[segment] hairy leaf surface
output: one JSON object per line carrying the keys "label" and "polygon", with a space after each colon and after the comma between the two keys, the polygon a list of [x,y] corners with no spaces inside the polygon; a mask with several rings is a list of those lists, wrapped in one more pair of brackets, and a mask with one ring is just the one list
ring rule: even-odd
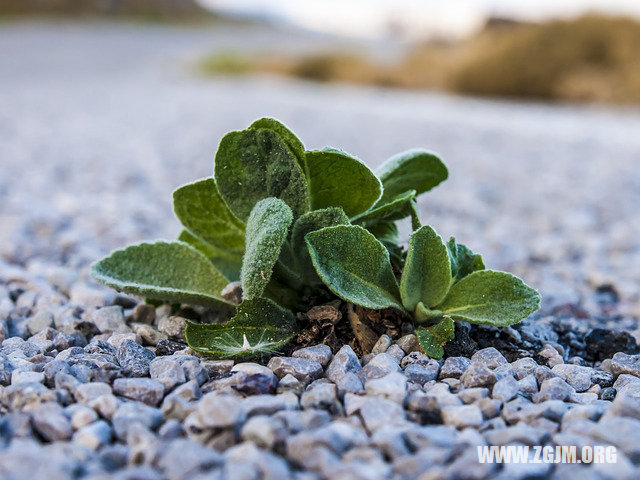
{"label": "hairy leaf surface", "polygon": [[313,210],[331,207],[341,207],[347,215],[351,217],[367,210],[378,200],[382,191],[380,182],[373,172],[360,160],[345,153],[334,149],[305,152],[308,172],[308,181],[311,198],[311,205]]}
{"label": "hairy leaf surface", "polygon": [[342,209],[335,207],[329,208],[321,209],[308,212],[297,219],[293,226],[291,237],[292,253],[298,264],[299,269],[302,273],[306,281],[316,283],[320,281],[315,272],[304,237],[309,233],[320,229],[326,227],[349,224],[349,219]]}
{"label": "hairy leaf surface", "polygon": [[324,284],[338,297],[364,307],[374,309],[393,308],[402,309],[398,287],[392,271],[387,250],[373,235],[362,227],[350,225],[326,228],[307,234],[306,240],[314,267]]}
{"label": "hairy leaf surface", "polygon": [[393,156],[378,169],[377,173],[383,184],[384,190],[383,196],[378,203],[382,204],[408,190],[416,190],[417,196],[431,189],[448,178],[448,170],[442,161],[433,153],[422,149],[414,149]]}
{"label": "hairy leaf surface", "polygon": [[184,229],[178,236],[178,240],[188,244],[209,258],[217,270],[224,275],[226,279],[230,282],[239,280],[242,258],[242,254],[229,254],[218,249],[209,244],[202,241]]}
{"label": "hairy leaf surface", "polygon": [[391,199],[386,203],[379,203],[373,208],[353,218],[353,221],[366,226],[374,223],[396,221],[414,215],[413,207],[414,208],[416,192],[414,190],[410,190],[399,195]]}
{"label": "hairy leaf surface", "polygon": [[302,171],[306,173],[305,154],[305,147],[301,141],[287,126],[275,119],[266,117],[257,120],[252,124],[250,125],[249,129],[267,129],[272,131],[279,135],[295,156]]}
{"label": "hairy leaf surface", "polygon": [[447,244],[447,247],[451,261],[452,279],[453,282],[457,282],[471,273],[478,270],[483,270],[485,267],[481,255],[476,254],[463,244],[456,243],[455,238],[452,236]]}
{"label": "hairy leaf surface", "polygon": [[436,305],[443,301],[449,289],[451,280],[451,266],[446,247],[441,238],[431,226],[423,226],[412,234],[400,286],[403,304],[407,310],[414,312],[419,302],[423,302],[427,307]]}
{"label": "hairy leaf surface", "polygon": [[241,274],[241,281],[243,288],[243,297],[249,299],[261,297],[271,277],[274,266],[279,256],[283,245],[287,238],[288,230],[293,220],[292,211],[284,201],[271,197],[258,202],[253,209],[247,222],[246,231],[246,249],[243,259]]}
{"label": "hairy leaf surface", "polygon": [[156,300],[178,303],[182,302],[213,307],[234,307],[220,297],[220,292],[228,283],[226,279],[203,254],[185,243],[159,241],[152,243],[143,243],[132,245],[124,249],[115,251],[92,266],[92,273],[95,278],[105,284],[118,290]]}
{"label": "hairy leaf surface", "polygon": [[271,130],[260,128],[231,132],[225,135],[221,141],[216,155],[214,171],[215,181],[221,195],[233,213],[242,220],[247,220],[252,209],[259,200],[269,197],[278,197],[288,204],[296,217],[309,210],[309,194],[306,180],[295,156],[278,134]]}
{"label": "hairy leaf surface", "polygon": [[250,300],[244,300],[238,307],[237,313],[230,321],[220,324],[204,324],[188,323],[185,333],[189,346],[197,352],[219,358],[254,358],[272,354],[276,352],[292,339],[295,333],[295,319],[292,313],[266,298],[258,298]]}
{"label": "hairy leaf surface", "polygon": [[444,354],[443,345],[454,338],[455,334],[455,331],[453,319],[449,317],[445,317],[437,324],[427,328],[421,327],[416,330],[416,335],[422,348],[427,355],[432,358],[437,360],[441,359]]}
{"label": "hairy leaf surface", "polygon": [[206,178],[183,186],[174,191],[173,198],[174,212],[186,230],[194,236],[222,251],[241,256],[244,250],[245,236],[245,225],[233,215],[218,192],[213,178]]}
{"label": "hairy leaf surface", "polygon": [[477,324],[486,324],[494,326],[509,326],[526,318],[540,308],[540,294],[510,273],[487,270],[479,270],[470,274],[452,286],[444,302],[435,308],[455,319]]}

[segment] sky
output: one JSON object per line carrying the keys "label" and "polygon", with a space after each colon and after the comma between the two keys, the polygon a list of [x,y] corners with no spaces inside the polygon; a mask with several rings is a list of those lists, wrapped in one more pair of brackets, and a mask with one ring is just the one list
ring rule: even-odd
{"label": "sky", "polygon": [[312,30],[358,37],[380,37],[395,31],[394,26],[400,26],[408,37],[431,36],[464,36],[478,29],[488,16],[496,15],[528,20],[541,20],[546,18],[572,16],[589,11],[599,11],[617,14],[629,14],[640,17],[640,0],[450,0],[446,1],[440,0],[197,0],[204,5],[220,11],[241,15],[257,16],[298,26]]}

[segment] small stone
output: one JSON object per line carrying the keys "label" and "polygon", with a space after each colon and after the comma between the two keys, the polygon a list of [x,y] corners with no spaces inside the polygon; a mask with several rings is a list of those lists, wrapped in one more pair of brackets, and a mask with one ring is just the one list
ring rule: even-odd
{"label": "small stone", "polygon": [[74,433],[72,440],[75,443],[94,451],[107,444],[108,444],[111,438],[112,432],[111,428],[107,422],[100,420],[84,427]]}
{"label": "small stone", "polygon": [[341,397],[348,393],[364,393],[364,388],[363,384],[358,375],[352,372],[348,372],[340,378],[336,384],[338,388],[338,392]]}
{"label": "small stone", "polygon": [[562,357],[554,347],[548,344],[545,344],[542,350],[539,351],[538,354],[543,360],[546,366],[552,368],[557,365],[564,363]]}
{"label": "small stone", "polygon": [[87,404],[94,400],[102,395],[108,395],[112,393],[111,385],[105,383],[97,382],[91,382],[93,383],[82,384],[76,387],[74,394],[75,399],[80,403]]}
{"label": "small stone", "polygon": [[611,407],[607,410],[607,414],[617,416],[634,418],[640,420],[640,399],[634,397],[624,396],[619,396],[613,400]]}
{"label": "small stone", "polygon": [[494,347],[490,347],[479,350],[472,355],[471,360],[472,363],[475,362],[481,363],[490,369],[495,369],[503,365],[507,365],[508,363],[507,359]]}
{"label": "small stone", "polygon": [[158,330],[170,340],[181,342],[186,342],[185,332],[186,324],[186,319],[178,316],[163,316],[158,322]]}
{"label": "small stone", "polygon": [[24,384],[35,383],[44,383],[45,380],[45,376],[43,372],[28,371],[20,370],[14,370],[11,375],[11,381],[12,385]]}
{"label": "small stone", "polygon": [[353,351],[351,347],[345,344],[336,354],[327,368],[326,373],[326,377],[335,383],[338,384],[341,378],[348,372],[358,373],[361,369],[360,361]]}
{"label": "small stone", "polygon": [[242,302],[243,291],[241,282],[235,281],[231,282],[224,287],[220,294],[222,298],[232,303],[239,304]]}
{"label": "small stone", "polygon": [[404,400],[406,394],[407,380],[405,376],[400,373],[396,373],[394,372],[379,378],[368,381],[365,386],[365,389],[368,395],[384,398],[395,402],[401,404]]}
{"label": "small stone", "polygon": [[156,429],[162,422],[163,418],[163,414],[159,409],[137,402],[126,402],[119,406],[112,417],[113,427],[117,437],[122,440],[126,440],[129,429],[133,425],[141,425],[146,428],[152,430]]}
{"label": "small stone", "polygon": [[246,414],[242,407],[242,403],[238,398],[228,395],[219,395],[214,392],[204,395],[197,407],[197,415],[202,425],[209,428],[229,428],[243,423],[246,417]]}
{"label": "small stone", "polygon": [[436,380],[438,373],[439,369],[439,365],[434,360],[434,367],[430,368],[417,363],[407,365],[404,370],[404,374],[409,381],[422,385],[430,381]]}
{"label": "small stone", "polygon": [[536,379],[538,384],[540,385],[546,380],[557,376],[552,372],[550,368],[546,366],[539,366],[534,370],[534,375]]}
{"label": "small stone", "polygon": [[372,348],[371,353],[375,355],[377,354],[386,352],[389,347],[391,346],[392,342],[391,338],[387,334],[382,334]]}
{"label": "small stone", "polygon": [[296,378],[292,374],[288,374],[278,381],[277,390],[278,393],[291,392],[295,393],[297,395],[301,395],[304,390],[303,384]]}
{"label": "small stone", "polygon": [[113,390],[115,394],[153,406],[160,403],[164,394],[164,388],[163,384],[155,380],[148,378],[117,378],[113,384]]}
{"label": "small stone", "polygon": [[88,407],[83,405],[77,405],[72,414],[71,415],[71,425],[74,430],[78,430],[85,426],[90,424],[98,420],[98,416],[94,409]]}
{"label": "small stone", "polygon": [[496,375],[488,367],[483,364],[475,362],[472,362],[459,379],[467,387],[489,387],[496,383]]}
{"label": "small stone", "polygon": [[640,355],[629,355],[618,351],[611,360],[611,372],[617,376],[621,374],[629,374],[640,378]]}
{"label": "small stone", "polygon": [[[141,323],[132,323],[131,326],[133,332],[141,338],[142,342],[147,345],[157,346],[162,340],[166,340],[165,336],[152,326],[147,324]],[[181,343],[179,350],[183,348]]]}
{"label": "small stone", "polygon": [[492,397],[502,401],[507,402],[514,398],[518,394],[520,385],[513,376],[508,376],[494,383],[492,393]]}
{"label": "small stone", "polygon": [[538,392],[538,384],[536,379],[534,375],[529,375],[518,381],[518,385],[520,392],[521,392],[531,398],[532,395]]}
{"label": "small stone", "polygon": [[39,310],[35,315],[27,320],[27,327],[30,334],[34,335],[49,327],[53,327],[54,322],[54,318],[52,313],[48,311],[44,310]]}
{"label": "small stone", "polygon": [[488,397],[490,392],[488,388],[478,387],[469,388],[462,391],[458,393],[459,398],[466,404],[474,403],[480,399]]}
{"label": "small stone", "polygon": [[127,340],[131,340],[137,343],[141,343],[142,341],[141,337],[135,333],[113,333],[107,341],[110,345],[114,346],[116,349],[120,347],[123,342]]}
{"label": "small stone", "polygon": [[593,369],[591,376],[591,383],[598,385],[603,388],[612,386],[615,379],[614,375],[608,371]]}
{"label": "small stone", "polygon": [[611,387],[608,387],[601,390],[600,394],[600,398],[603,400],[609,401],[613,401],[616,397],[617,392],[615,388]]}
{"label": "small stone", "polygon": [[210,378],[216,378],[228,374],[234,366],[234,360],[202,360],[201,363],[202,367],[208,372]]}
{"label": "small stone", "polygon": [[152,325],[155,320],[156,314],[155,308],[151,305],[146,303],[139,303],[134,307],[132,315],[133,321],[139,323],[150,325]]}
{"label": "small stone", "polygon": [[358,374],[361,379],[365,382],[369,380],[382,377],[390,373],[400,371],[399,360],[388,353],[383,353],[373,356],[371,359],[362,369]]}
{"label": "small stone", "polygon": [[481,410],[475,405],[465,405],[463,406],[450,406],[444,407],[441,411],[442,419],[446,425],[452,425],[460,429],[470,427],[476,427],[482,425],[483,417]]}
{"label": "small stone", "polygon": [[96,310],[90,315],[90,319],[95,325],[101,333],[109,333],[126,331],[128,329],[125,323],[125,321],[122,307],[118,306],[108,306]]}
{"label": "small stone", "polygon": [[63,413],[61,406],[56,403],[40,404],[32,413],[32,420],[34,429],[40,434],[45,441],[53,442],[66,440],[70,438],[73,432],[68,418]]}
{"label": "small stone", "polygon": [[414,334],[409,334],[401,337],[396,341],[396,345],[402,349],[406,353],[404,354],[409,354],[413,352],[419,352],[421,349],[417,336]]}
{"label": "small stone", "polygon": [[299,408],[299,398],[294,394],[288,392],[283,394],[273,395],[257,395],[245,398],[240,403],[241,408],[247,418],[255,415],[270,415],[282,410],[293,410]]}
{"label": "small stone", "polygon": [[448,357],[445,361],[440,370],[439,377],[440,379],[445,378],[460,378],[471,364],[471,362],[468,358],[464,357]]}
{"label": "small stone", "polygon": [[522,444],[531,446],[544,444],[544,440],[550,435],[546,431],[529,426],[525,424],[519,424],[517,425],[500,429],[492,430],[485,432],[485,437],[489,445],[508,445],[517,442]]}
{"label": "small stone", "polygon": [[272,357],[268,364],[268,368],[272,370],[278,378],[281,378],[288,374],[292,375],[305,384],[322,377],[323,373],[322,365],[318,362],[313,360],[309,360],[305,358],[285,357]]}
{"label": "small stone", "polygon": [[517,360],[511,363],[511,368],[514,376],[517,380],[521,380],[526,377],[534,373],[538,365],[533,358],[528,357],[524,357]]}
{"label": "small stone", "polygon": [[549,400],[559,400],[564,401],[576,391],[562,379],[558,377],[555,377],[545,380],[542,384],[538,393],[534,395],[534,402],[539,403]]}
{"label": "small stone", "polygon": [[381,398],[375,397],[364,397],[367,399],[360,405],[359,410],[365,426],[369,432],[374,432],[383,426],[403,423],[405,419],[405,412],[401,405],[395,402]]}
{"label": "small stone", "polygon": [[578,392],[583,392],[589,389],[592,384],[591,380],[593,369],[589,367],[567,364],[559,364],[552,367],[552,372],[562,378]]}
{"label": "small stone", "polygon": [[638,353],[638,346],[635,339],[630,333],[623,330],[619,331],[597,328],[588,333],[585,338],[586,350],[587,354],[595,360],[601,361],[610,358],[619,352],[634,354]]}
{"label": "small stone", "polygon": [[300,402],[301,407],[305,409],[316,409],[327,410],[335,414],[342,413],[342,407],[337,398],[337,389],[335,384],[331,383],[319,383],[317,384],[312,384],[302,395]]}
{"label": "small stone", "polygon": [[186,378],[183,367],[176,361],[169,357],[158,357],[151,361],[149,370],[151,378],[156,380],[164,386],[166,392],[170,391],[175,387],[186,382]]}
{"label": "small stone", "polygon": [[263,415],[259,415],[250,418],[243,426],[240,435],[243,440],[252,442],[257,446],[269,450],[273,449],[278,446],[282,448],[288,435],[287,431],[282,420]]}
{"label": "small stone", "polygon": [[154,353],[131,340],[125,340],[118,349],[116,357],[125,375],[136,377],[144,377],[148,375],[151,361],[155,358]]}

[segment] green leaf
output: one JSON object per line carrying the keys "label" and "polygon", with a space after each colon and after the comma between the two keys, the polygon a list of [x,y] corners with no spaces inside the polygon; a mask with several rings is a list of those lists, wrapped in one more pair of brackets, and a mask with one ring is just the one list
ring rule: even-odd
{"label": "green leaf", "polygon": [[374,208],[354,217],[352,221],[366,226],[374,223],[395,221],[400,220],[406,217],[414,214],[414,207],[416,191],[410,190],[399,195],[386,203],[382,204],[378,203]]}
{"label": "green leaf", "polygon": [[185,243],[160,241],[152,243],[143,243],[132,245],[124,249],[115,251],[92,266],[92,274],[96,279],[109,286],[118,290],[152,299],[175,303],[186,303],[214,307],[233,308],[233,305],[220,298],[220,292],[228,283],[226,279],[203,254]]}
{"label": "green leaf", "polygon": [[455,319],[477,324],[486,324],[499,327],[512,325],[526,318],[540,308],[540,296],[537,292],[515,276],[509,273],[487,270],[479,270],[470,274],[452,286],[445,300],[435,308]]}
{"label": "green leaf", "polygon": [[173,196],[174,211],[177,217],[190,234],[224,252],[241,256],[244,249],[245,228],[243,223],[234,216],[227,206],[218,192],[213,178],[206,178],[183,186],[174,191]]}
{"label": "green leaf", "polygon": [[383,196],[378,203],[382,204],[408,190],[414,190],[419,195],[435,187],[448,178],[448,170],[442,161],[433,153],[425,150],[413,149],[393,156],[378,169],[377,173],[383,185],[384,191]]}
{"label": "green leaf", "polygon": [[237,313],[230,321],[222,324],[199,324],[188,322],[185,333],[189,347],[200,353],[220,358],[258,358],[275,353],[292,339],[295,334],[295,318],[291,312],[279,306],[269,299],[260,298],[249,300],[244,300],[238,308]]}
{"label": "green leaf", "polygon": [[242,220],[247,220],[252,209],[259,200],[269,197],[278,197],[288,204],[296,217],[309,210],[309,193],[305,178],[296,158],[290,149],[280,136],[271,130],[261,128],[227,133],[221,141],[216,155],[214,171],[215,182],[222,197],[234,214]]}
{"label": "green leaf", "polygon": [[305,238],[314,267],[324,284],[336,295],[345,300],[364,307],[374,309],[394,308],[402,310],[398,287],[392,271],[387,250],[374,236],[362,227],[351,225],[324,228],[307,234]]}
{"label": "green leaf", "polygon": [[246,249],[243,259],[241,274],[241,281],[243,288],[243,298],[249,299],[261,297],[271,277],[273,269],[287,238],[288,230],[293,220],[292,212],[285,202],[276,198],[267,198],[257,202],[249,217],[246,228]]}
{"label": "green leaf", "polygon": [[483,270],[485,267],[481,255],[473,253],[470,249],[463,244],[456,243],[455,238],[451,237],[447,245],[448,250],[451,262],[452,279],[452,283],[457,282],[471,273],[478,270]]}
{"label": "green leaf", "polygon": [[209,244],[202,241],[191,234],[184,229],[178,236],[178,240],[188,244],[209,258],[217,270],[225,276],[229,282],[238,281],[240,277],[240,272],[242,260],[242,255],[229,254],[218,249]]}
{"label": "green leaf", "polygon": [[451,266],[446,247],[441,238],[431,226],[424,226],[413,233],[410,242],[404,269],[401,279],[400,289],[403,304],[407,310],[413,312],[420,301],[428,307],[439,304],[446,296],[450,286],[451,276]]}
{"label": "green leaf", "polygon": [[369,225],[365,225],[365,228],[375,236],[387,249],[389,253],[391,261],[393,266],[401,267],[403,263],[403,253],[402,249],[398,244],[400,243],[397,225],[393,222],[382,222],[378,223],[373,223]]}
{"label": "green leaf", "polygon": [[332,149],[306,152],[306,160],[308,172],[308,181],[311,200],[311,205],[313,210],[331,207],[341,207],[347,215],[351,217],[367,210],[377,201],[382,192],[380,181],[366,165],[358,159],[338,150]]}
{"label": "green leaf", "polygon": [[299,217],[293,225],[291,237],[292,253],[305,280],[310,283],[321,283],[315,272],[305,241],[305,236],[309,233],[325,227],[349,224],[349,219],[342,209],[335,207],[330,207],[309,212]]}
{"label": "green leaf", "polygon": [[287,126],[275,119],[266,117],[257,120],[252,124],[250,125],[249,129],[265,129],[270,130],[279,135],[295,156],[302,171],[306,173],[305,148],[303,144],[291,130]]}
{"label": "green leaf", "polygon": [[421,346],[425,353],[430,357],[437,360],[441,359],[444,354],[443,345],[455,337],[454,321],[449,317],[445,317],[437,324],[427,328],[421,327],[416,330],[416,335]]}

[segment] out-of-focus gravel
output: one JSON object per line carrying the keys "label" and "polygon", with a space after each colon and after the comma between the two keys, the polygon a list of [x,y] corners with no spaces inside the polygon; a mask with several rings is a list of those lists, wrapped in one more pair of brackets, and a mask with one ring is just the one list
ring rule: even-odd
{"label": "out-of-focus gravel", "polygon": [[[43,474],[30,468],[46,456],[48,478],[219,478],[450,478],[489,478],[570,478],[587,473],[595,478],[637,478],[639,400],[640,225],[640,111],[591,107],[530,105],[341,86],[324,86],[267,78],[200,78],[192,70],[200,55],[218,48],[317,48],[319,37],[291,38],[288,34],[257,28],[220,26],[213,30],[133,25],[3,24],[0,28],[0,417],[0,479]],[[358,359],[347,347],[340,353],[317,350],[271,361],[269,366],[200,360],[182,348],[180,312],[145,306],[90,282],[86,266],[109,250],[137,240],[176,236],[178,225],[171,213],[170,194],[177,185],[211,174],[215,147],[223,134],[268,114],[287,122],[312,149],[329,145],[354,153],[374,167],[398,151],[421,145],[439,152],[450,168],[450,180],[423,198],[423,220],[483,253],[488,266],[513,271],[542,291],[546,302],[540,318],[504,331],[475,330],[472,344],[451,343],[444,363],[416,354],[411,336],[393,345],[382,338],[376,355]],[[537,470],[480,468],[469,445],[616,443],[622,460],[614,467],[539,466]],[[468,345],[484,349],[473,356]]]}

